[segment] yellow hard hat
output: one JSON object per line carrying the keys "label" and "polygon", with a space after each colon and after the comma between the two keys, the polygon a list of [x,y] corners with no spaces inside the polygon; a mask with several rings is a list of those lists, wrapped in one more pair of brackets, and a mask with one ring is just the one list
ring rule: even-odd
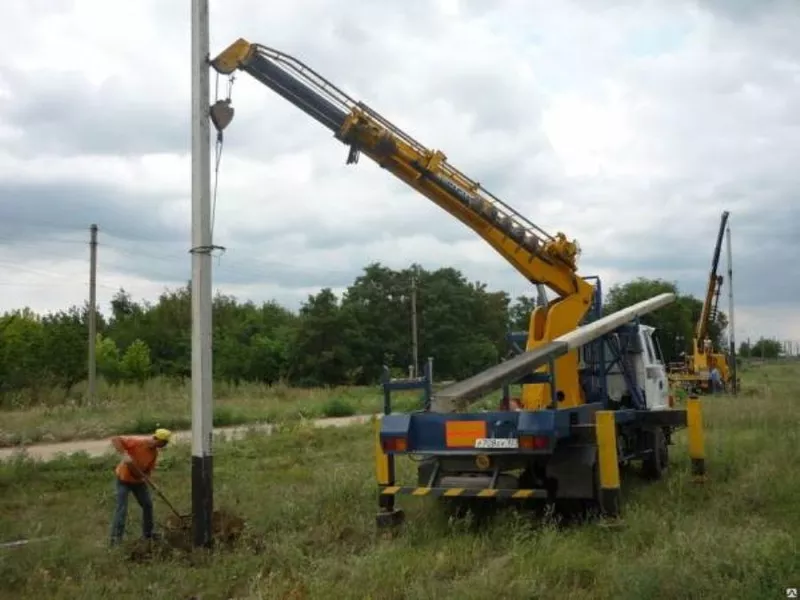
{"label": "yellow hard hat", "polygon": [[165,442],[169,442],[172,434],[170,430],[163,428],[159,428],[155,430],[153,435],[154,439]]}

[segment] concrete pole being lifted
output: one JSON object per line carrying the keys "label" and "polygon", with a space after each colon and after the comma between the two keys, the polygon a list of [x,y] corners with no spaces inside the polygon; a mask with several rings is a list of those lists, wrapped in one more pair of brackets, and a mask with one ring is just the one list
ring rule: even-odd
{"label": "concrete pole being lifted", "polygon": [[193,538],[195,547],[208,547],[212,545],[211,528],[213,505],[212,457],[212,431],[213,417],[212,394],[212,313],[211,260],[212,242],[211,238],[210,165],[209,22],[208,0],[191,0],[192,113],[191,118],[192,158],[192,377],[192,500]]}

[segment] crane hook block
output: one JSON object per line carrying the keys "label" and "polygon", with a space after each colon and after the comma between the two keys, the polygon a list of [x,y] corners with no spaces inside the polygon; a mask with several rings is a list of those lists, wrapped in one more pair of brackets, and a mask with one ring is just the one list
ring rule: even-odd
{"label": "crane hook block", "polygon": [[224,100],[218,100],[209,108],[209,115],[211,120],[218,132],[221,132],[229,125],[233,118],[234,114],[234,110],[228,98]]}

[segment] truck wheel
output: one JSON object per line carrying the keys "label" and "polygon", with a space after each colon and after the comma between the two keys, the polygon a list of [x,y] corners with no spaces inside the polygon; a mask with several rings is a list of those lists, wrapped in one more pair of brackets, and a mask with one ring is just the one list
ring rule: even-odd
{"label": "truck wheel", "polygon": [[642,466],[642,473],[646,478],[656,480],[661,479],[668,466],[668,446],[666,437],[663,428],[659,427],[647,433],[647,448],[652,451],[643,459]]}

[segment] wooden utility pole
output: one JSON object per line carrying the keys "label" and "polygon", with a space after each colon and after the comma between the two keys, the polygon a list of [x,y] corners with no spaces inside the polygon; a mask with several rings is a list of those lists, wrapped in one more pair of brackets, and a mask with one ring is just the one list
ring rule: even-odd
{"label": "wooden utility pole", "polygon": [[90,258],[89,297],[88,332],[88,401],[91,405],[96,399],[96,288],[97,258],[97,238],[98,228],[96,224],[91,224],[90,229]]}
{"label": "wooden utility pole", "polygon": [[412,271],[411,282],[411,315],[412,339],[413,377],[418,377],[418,371],[419,361],[418,358],[418,338],[417,315],[416,294],[417,296],[416,273]]}
{"label": "wooden utility pole", "polygon": [[729,354],[731,362],[731,388],[734,395],[738,394],[737,364],[735,334],[733,276],[731,231],[730,221],[726,222],[726,245],[728,280],[729,310],[728,320],[729,336]]}

